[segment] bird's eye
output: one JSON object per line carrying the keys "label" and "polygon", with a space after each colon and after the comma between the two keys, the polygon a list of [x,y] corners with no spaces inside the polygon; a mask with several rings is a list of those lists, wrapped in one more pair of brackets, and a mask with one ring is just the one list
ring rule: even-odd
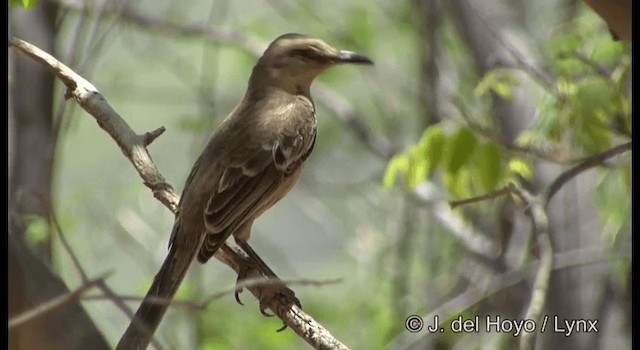
{"label": "bird's eye", "polygon": [[313,49],[307,48],[303,48],[299,49],[294,49],[289,52],[292,57],[296,57],[306,61],[309,61],[322,62],[326,61],[326,58]]}
{"label": "bird's eye", "polygon": [[310,50],[300,49],[294,49],[290,51],[290,56],[305,59],[309,59],[310,54],[309,51]]}

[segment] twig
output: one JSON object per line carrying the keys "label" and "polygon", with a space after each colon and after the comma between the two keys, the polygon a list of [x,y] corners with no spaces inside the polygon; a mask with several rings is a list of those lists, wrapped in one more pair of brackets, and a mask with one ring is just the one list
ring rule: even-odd
{"label": "twig", "polygon": [[582,172],[601,164],[608,159],[619,154],[623,153],[632,149],[632,142],[631,141],[621,144],[601,153],[585,158],[578,164],[559,175],[547,188],[543,196],[545,208],[547,206],[552,198],[560,189],[563,185]]}
{"label": "twig", "polygon": [[78,300],[83,293],[96,286],[101,281],[107,277],[112,273],[106,273],[92,280],[89,280],[73,291],[50,300],[18,315],[9,319],[8,325],[9,329],[20,326],[36,318],[41,317],[48,313],[53,311],[65,305]]}
{"label": "twig", "polygon": [[65,251],[69,256],[74,266],[80,277],[82,284],[87,283],[88,279],[88,276],[81,264],[80,261],[67,240],[61,227],[53,210],[48,202],[41,193],[39,193],[32,191],[28,191],[27,194],[31,195],[42,207],[43,212],[47,213],[48,222],[53,225]]}
{"label": "twig", "polygon": [[[135,315],[134,311],[129,308],[126,304],[124,298],[118,295],[103,281],[99,281],[97,287],[104,293],[104,297],[108,299],[112,302],[130,319],[134,319]],[[151,337],[151,343],[155,348],[159,350],[163,349],[163,347],[155,337]],[[141,300],[144,298],[138,298]],[[88,297],[83,297],[84,299]]]}
{"label": "twig", "polygon": [[505,186],[505,187],[485,194],[475,197],[468,198],[460,200],[450,201],[449,203],[452,210],[459,206],[473,203],[485,200],[490,199],[496,198],[512,192],[511,186]]}
{"label": "twig", "polygon": [[298,286],[323,286],[342,282],[341,278],[325,280],[296,279],[292,280],[265,279],[261,277],[242,280],[232,288],[213,294],[206,298],[200,303],[197,304],[199,308],[205,308],[213,301],[234,293],[244,288],[257,288],[276,285],[291,286],[297,285]]}
{"label": "twig", "polygon": [[[187,300],[170,300],[163,298],[147,298],[148,301],[159,304],[167,304],[169,303],[173,306],[179,306],[196,309],[205,309],[212,302],[225,296],[231,295],[237,290],[241,288],[256,288],[275,285],[294,286],[292,285],[305,286],[321,286],[340,283],[343,279],[333,279],[320,281],[303,279],[291,280],[282,280],[259,278],[254,278],[241,281],[232,288],[215,293],[207,297],[202,301],[198,302]],[[89,295],[81,297],[84,300],[100,300],[116,298],[121,301],[135,301],[140,302],[146,299],[140,296],[126,296],[113,294],[111,295]],[[133,313],[131,313],[130,317],[133,318]]]}
{"label": "twig", "polygon": [[497,43],[498,43],[507,50],[519,65],[524,67],[523,71],[529,74],[538,80],[543,87],[549,91],[554,91],[554,80],[546,72],[533,64],[529,63],[523,54],[507,40],[504,37],[495,26],[494,24],[490,23],[474,5],[472,5],[472,1],[465,0],[466,4],[473,10],[473,13],[484,26],[492,37],[493,36]]}
{"label": "twig", "polygon": [[65,250],[69,256],[75,268],[78,272],[80,276],[82,283],[88,283],[88,276],[81,264],[80,261],[67,240],[61,227],[58,222],[56,217],[51,208],[48,208],[49,216],[49,220],[53,223],[56,230],[59,238]]}
{"label": "twig", "polygon": [[442,225],[471,253],[481,258],[485,261],[492,261],[497,258],[499,254],[499,250],[495,242],[488,238],[473,227],[473,226],[466,222],[443,201],[438,198],[436,186],[427,182],[423,182],[414,188],[412,194],[414,198],[423,204],[431,206],[430,210]]}

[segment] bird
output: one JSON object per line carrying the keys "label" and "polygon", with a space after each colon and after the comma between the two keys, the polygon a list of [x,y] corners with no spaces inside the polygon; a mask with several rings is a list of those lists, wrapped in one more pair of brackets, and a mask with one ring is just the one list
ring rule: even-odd
{"label": "bird", "polygon": [[[350,51],[337,49],[318,38],[295,33],[278,36],[266,49],[253,68],[244,97],[215,130],[195,163],[185,183],[177,211],[169,242],[169,253],[126,331],[118,344],[117,349],[142,349],[147,347],[192,261],[196,259],[201,263],[207,262],[232,235],[239,247],[262,266],[266,266],[248,244],[254,220],[280,200],[292,189],[300,177],[305,162],[314,148],[317,129],[315,105],[310,93],[311,85],[316,77],[331,67],[342,64],[374,64],[367,56]],[[271,278],[276,275],[267,266]]]}

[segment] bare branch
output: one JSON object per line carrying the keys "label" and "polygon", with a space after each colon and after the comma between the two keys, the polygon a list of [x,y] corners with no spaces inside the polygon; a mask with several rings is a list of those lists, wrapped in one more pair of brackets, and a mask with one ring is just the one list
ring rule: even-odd
{"label": "bare branch", "polygon": [[167,130],[163,127],[161,127],[149,132],[145,133],[143,136],[143,144],[146,146],[150,145],[153,141],[165,132]]}
{"label": "bare branch", "polygon": [[497,244],[488,238],[462,219],[458,213],[454,212],[450,206],[445,203],[442,199],[438,198],[436,186],[427,182],[422,182],[414,188],[412,193],[413,197],[422,203],[431,206],[430,210],[442,225],[457,238],[464,247],[471,253],[481,257],[486,261],[491,261],[498,257],[499,251]]}
{"label": "bare branch", "polygon": [[9,40],[10,46],[31,57],[35,60],[50,68],[53,72],[67,87],[66,98],[74,97],[80,106],[96,119],[98,125],[110,135],[116,142],[125,156],[129,159],[144,181],[146,186],[152,190],[155,196],[164,204],[174,211],[177,207],[178,197],[160,174],[145,147],[144,136],[137,135],[124,120],[111,107],[100,93],[92,84],[50,55],[31,44],[22,40],[11,37]]}
{"label": "bare branch", "polygon": [[[188,300],[171,300],[164,298],[148,298],[147,300],[153,303],[162,304],[169,304],[173,307],[179,306],[188,308],[199,309],[204,309],[212,302],[223,297],[234,294],[235,291],[241,288],[256,288],[275,285],[280,285],[291,286],[295,285],[302,286],[321,286],[340,283],[342,279],[318,280],[299,279],[291,280],[281,280],[258,278],[242,280],[232,288],[215,293],[205,298],[200,302]],[[131,296],[115,295],[112,291],[112,295],[90,295],[81,297],[84,300],[102,300],[114,298],[121,301],[135,301],[140,302],[146,299],[140,296]],[[133,318],[134,314],[132,312],[129,316]]]}
{"label": "bare branch", "polygon": [[474,203],[485,200],[496,198],[508,194],[512,192],[511,186],[507,186],[497,190],[475,197],[463,199],[462,200],[450,201],[449,203],[452,209],[454,209],[459,206]]}
{"label": "bare branch", "polygon": [[554,82],[547,72],[528,60],[526,55],[522,53],[508,40],[503,36],[494,23],[491,23],[483,16],[481,11],[478,11],[472,1],[467,1],[466,5],[473,9],[472,13],[482,24],[497,43],[507,50],[507,51],[520,67],[522,67],[524,72],[528,74],[540,82],[540,85],[549,91],[555,91]]}
{"label": "bare branch", "polygon": [[339,118],[349,129],[356,137],[363,144],[374,154],[382,159],[389,160],[398,150],[386,139],[373,133],[366,122],[345,99],[331,90],[325,87],[320,83],[316,83],[314,90],[315,99],[321,103]]}
{"label": "bare branch", "polygon": [[580,163],[569,169],[556,178],[547,188],[543,195],[544,201],[544,205],[547,206],[552,198],[560,189],[563,185],[582,172],[601,164],[608,159],[619,154],[632,150],[632,143],[630,141],[625,143],[621,144],[601,153],[586,158],[580,162]]}
{"label": "bare branch", "polygon": [[[537,271],[533,286],[531,300],[524,319],[533,320],[537,323],[540,319],[548,293],[554,254],[549,233],[549,225],[547,216],[545,210],[545,205],[541,196],[534,196],[522,188],[514,185],[513,190],[529,207],[528,211],[532,221],[533,229],[536,234],[538,240],[538,244],[541,254],[539,267]],[[520,348],[524,350],[535,349],[536,332],[525,332],[520,339]]]}
{"label": "bare branch", "polygon": [[92,280],[89,280],[75,290],[69,293],[60,296],[46,302],[9,319],[8,325],[9,329],[20,326],[36,318],[41,317],[63,306],[77,301],[83,293],[96,286],[101,281],[107,277],[112,273],[106,273],[101,276]]}

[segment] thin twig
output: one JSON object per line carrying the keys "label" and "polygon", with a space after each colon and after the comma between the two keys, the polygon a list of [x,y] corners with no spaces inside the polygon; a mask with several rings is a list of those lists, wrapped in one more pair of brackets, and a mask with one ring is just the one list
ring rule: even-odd
{"label": "thin twig", "polygon": [[65,305],[69,304],[78,300],[83,293],[96,286],[101,281],[108,277],[112,273],[110,272],[102,275],[83,284],[75,290],[57,297],[35,307],[9,319],[8,325],[9,329],[20,326],[36,318],[41,317]]}
{"label": "thin twig", "polygon": [[81,264],[80,261],[67,240],[61,227],[53,210],[48,202],[41,193],[30,191],[26,192],[30,195],[41,205],[44,212],[47,213],[48,218],[48,222],[53,225],[65,251],[69,256],[71,260],[74,267],[78,273],[83,284],[88,282],[88,276]]}
{"label": "thin twig", "polygon": [[[129,319],[134,320],[135,318],[135,312],[128,307],[125,302],[125,298],[118,295],[107,285],[105,281],[99,281],[97,286],[104,294],[103,298],[107,299],[114,303]],[[150,342],[156,350],[163,350],[164,348],[156,337],[151,337]],[[88,297],[82,297],[83,300]],[[141,301],[144,298],[140,298]]]}
{"label": "thin twig", "polygon": [[412,195],[421,204],[428,205],[434,216],[439,222],[445,228],[472,254],[482,258],[485,261],[494,261],[499,255],[499,250],[496,242],[486,236],[465,220],[440,198],[436,185],[425,181],[416,186],[413,190]]}
{"label": "thin twig", "polygon": [[471,1],[465,0],[468,6],[473,9],[473,12],[481,23],[482,23],[489,33],[499,44],[507,50],[516,61],[520,65],[526,68],[523,71],[528,74],[537,79],[543,87],[550,91],[554,91],[555,87],[553,79],[543,70],[527,61],[524,55],[507,40],[503,36],[494,24],[490,23],[472,3]]}
{"label": "thin twig", "polygon": [[497,190],[475,197],[468,198],[460,200],[450,201],[449,203],[452,210],[459,206],[473,203],[489,199],[496,198],[508,194],[512,192],[512,188],[510,185]]}
{"label": "thin twig", "polygon": [[[322,286],[339,283],[343,280],[341,279],[319,280],[295,279],[297,280],[282,280],[259,278],[254,278],[241,281],[236,286],[220,292],[215,293],[207,297],[202,301],[198,302],[189,300],[185,300],[160,298],[155,297],[145,299],[155,304],[170,304],[174,307],[178,306],[195,309],[205,309],[212,302],[226,296],[234,294],[239,288],[256,288],[275,285],[294,286]],[[132,301],[141,302],[146,298],[139,296],[134,296],[116,295],[112,293],[111,295],[89,295],[81,297],[84,300],[102,300],[115,298],[121,301]],[[133,313],[127,316],[133,317]]]}
{"label": "thin twig", "polygon": [[166,131],[165,127],[162,126],[150,132],[145,133],[143,136],[143,144],[146,146],[150,145],[154,140],[160,136]]}
{"label": "thin twig", "polygon": [[632,150],[632,142],[630,141],[609,149],[603,152],[586,158],[573,167],[564,172],[553,181],[547,188],[543,196],[545,208],[547,206],[552,198],[560,189],[563,185],[582,172],[601,164],[608,159],[619,154]]}

